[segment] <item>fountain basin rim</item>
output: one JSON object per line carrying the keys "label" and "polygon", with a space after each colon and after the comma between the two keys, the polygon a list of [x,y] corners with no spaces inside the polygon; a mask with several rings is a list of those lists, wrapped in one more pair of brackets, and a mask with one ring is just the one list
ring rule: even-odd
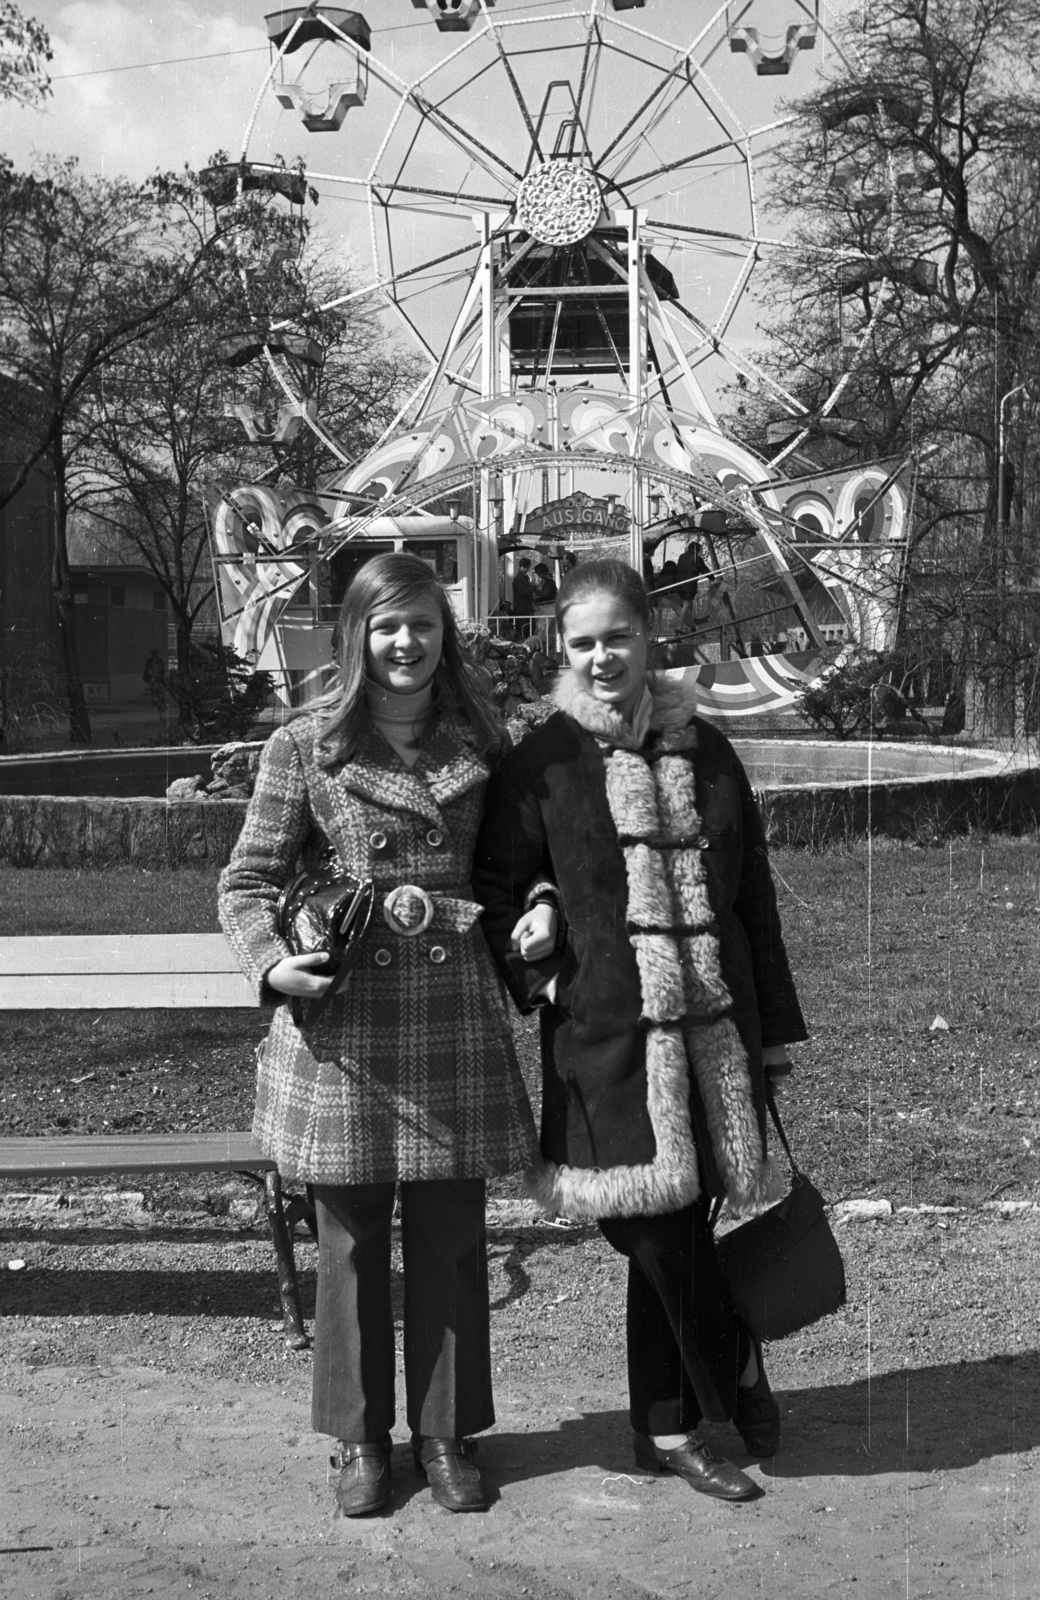
{"label": "fountain basin rim", "polygon": [[[933,783],[956,784],[1040,770],[1040,762],[1035,751],[1005,751],[971,746],[926,744],[919,741],[742,738],[736,733],[727,734],[741,760],[747,760],[750,781],[756,793],[777,793],[907,788]],[[779,772],[772,776],[765,769],[764,751],[770,747],[783,753],[776,767],[794,763],[800,750],[810,753],[825,752],[832,758],[846,752],[852,759],[849,765],[858,765],[871,754],[882,769],[869,774],[852,771],[834,777],[786,778]],[[884,769],[884,763],[894,758],[925,758],[921,770],[896,772]],[[942,765],[943,756],[949,758],[949,765]],[[757,763],[752,759],[756,752],[760,758]]]}

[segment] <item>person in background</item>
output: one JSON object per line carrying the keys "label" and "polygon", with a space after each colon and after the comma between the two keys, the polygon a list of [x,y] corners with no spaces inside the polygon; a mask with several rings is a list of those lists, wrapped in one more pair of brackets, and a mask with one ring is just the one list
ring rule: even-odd
{"label": "person in background", "polygon": [[557,586],[546,563],[540,562],[534,566],[534,599],[537,612],[543,612],[549,610],[555,602],[557,591]]}
{"label": "person in background", "polygon": [[700,544],[695,538],[689,542],[676,562],[676,576],[682,582],[678,592],[680,603],[678,622],[678,631],[685,632],[692,630],[694,609],[700,578],[710,575],[710,569],[704,560]]}
{"label": "person in background", "polygon": [[661,633],[665,633],[669,627],[674,631],[676,619],[680,612],[682,603],[677,584],[676,561],[667,559],[663,564],[650,597],[660,618],[659,628]]}
{"label": "person in background", "polygon": [[158,648],[153,648],[146,660],[142,676],[143,681],[148,691],[149,697],[157,713],[161,716],[165,710],[167,699],[166,672],[166,663]]}
{"label": "person in background", "polygon": [[517,619],[517,638],[524,639],[530,634],[531,628],[530,618],[535,613],[535,586],[531,574],[531,563],[529,557],[520,557],[512,582],[512,613]]}
{"label": "person in background", "polygon": [[[412,554],[385,553],[360,566],[346,591],[339,618],[340,657],[332,688],[312,708],[270,736],[241,834],[220,881],[220,925],[263,1003],[278,1007],[259,1061],[254,1135],[285,1179],[312,1186],[318,1225],[318,1275],[311,1426],[336,1439],[337,1503],[347,1517],[376,1512],[390,1501],[395,1372],[390,1223],[399,1184],[403,1260],[405,1389],[414,1463],[440,1505],[456,1513],[483,1510],[488,1500],[463,1439],[493,1424],[484,1180],[524,1169],[537,1152],[534,1124],[513,1045],[505,997],[481,930],[468,878],[489,770],[506,739],[482,684],[463,653],[452,609],[431,568]],[[329,988],[322,955],[293,954],[279,930],[278,899],[301,865],[310,872],[329,867],[374,882],[377,908],[358,961],[341,992],[319,1013],[313,1005]]]}
{"label": "person in background", "polygon": [[542,1105],[541,1158],[533,1189],[548,1212],[597,1223],[610,1244],[628,1258],[627,1341],[631,1425],[636,1463],[650,1473],[676,1472],[696,1491],[731,1501],[757,1495],[755,1480],[716,1453],[695,1431],[702,1420],[733,1420],[750,1455],[769,1458],[779,1446],[780,1417],[756,1339],[739,1319],[719,1267],[709,1217],[711,1197],[724,1196],[736,1216],[754,1215],[788,1193],[789,1178],[766,1150],[766,1080],[789,1072],[787,1045],[807,1036],[784,946],[761,817],[740,761],[726,737],[693,713],[693,701],[683,684],[657,683],[648,668],[649,600],[641,576],[621,561],[593,560],[566,576],[555,605],[567,666],[554,693],[556,711],[503,757],[491,781],[475,851],[473,882],[489,943],[521,1012],[541,1004]]}

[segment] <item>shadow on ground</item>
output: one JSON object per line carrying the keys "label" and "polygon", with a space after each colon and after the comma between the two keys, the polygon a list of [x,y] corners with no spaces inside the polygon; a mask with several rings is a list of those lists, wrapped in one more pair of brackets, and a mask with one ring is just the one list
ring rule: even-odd
{"label": "shadow on ground", "polygon": [[[1040,1351],[1027,1351],[1018,1356],[891,1372],[848,1383],[777,1393],[784,1417],[783,1446],[774,1461],[762,1463],[763,1474],[771,1478],[856,1477],[958,1470],[997,1457],[1024,1453],[1040,1444]],[[595,1467],[607,1474],[635,1474],[627,1413],[621,1410],[581,1415],[544,1431],[495,1433],[480,1441],[480,1462],[491,1484],[501,1486],[574,1468]],[[707,1430],[713,1446],[743,1466],[749,1461],[737,1434],[727,1425]]]}

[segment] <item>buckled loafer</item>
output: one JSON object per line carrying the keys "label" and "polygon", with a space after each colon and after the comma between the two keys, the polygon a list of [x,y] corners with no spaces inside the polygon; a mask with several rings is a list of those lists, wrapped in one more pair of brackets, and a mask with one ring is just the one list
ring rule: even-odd
{"label": "buckled loafer", "polygon": [[389,1434],[380,1439],[362,1442],[340,1441],[336,1453],[330,1455],[330,1464],[341,1469],[335,1497],[344,1516],[362,1516],[378,1511],[387,1505],[392,1497],[391,1456],[392,1443]]}
{"label": "buckled loafer", "polygon": [[759,1497],[762,1492],[759,1486],[746,1474],[691,1435],[681,1446],[668,1450],[659,1449],[648,1435],[637,1432],[633,1434],[636,1463],[645,1471],[654,1473],[671,1472],[680,1476],[697,1492],[728,1501],[744,1501]]}
{"label": "buckled loafer", "polygon": [[449,1438],[418,1437],[413,1435],[412,1448],[416,1471],[428,1480],[434,1498],[439,1505],[452,1512],[472,1512],[486,1510],[488,1502],[479,1471],[468,1458],[462,1440]]}

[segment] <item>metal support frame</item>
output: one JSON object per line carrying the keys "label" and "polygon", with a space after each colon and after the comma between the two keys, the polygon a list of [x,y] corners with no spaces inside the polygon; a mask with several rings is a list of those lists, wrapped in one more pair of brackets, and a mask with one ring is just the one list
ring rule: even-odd
{"label": "metal support frame", "polygon": [[317,1239],[316,1215],[309,1186],[305,1198],[297,1195],[284,1197],[279,1173],[275,1170],[259,1173],[244,1170],[239,1174],[262,1187],[265,1213],[270,1230],[276,1261],[285,1337],[288,1348],[300,1350],[309,1348],[311,1342],[305,1327],[293,1246],[293,1230],[298,1221],[305,1221],[313,1237]]}

